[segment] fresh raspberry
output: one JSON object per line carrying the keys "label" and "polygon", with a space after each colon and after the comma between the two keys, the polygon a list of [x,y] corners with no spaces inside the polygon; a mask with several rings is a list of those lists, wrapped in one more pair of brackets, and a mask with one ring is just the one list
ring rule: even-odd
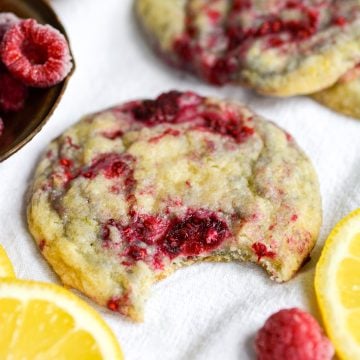
{"label": "fresh raspberry", "polygon": [[4,129],[4,124],[2,118],[0,118],[0,138],[3,133]]}
{"label": "fresh raspberry", "polygon": [[27,87],[18,80],[13,77],[10,73],[6,72],[0,72],[0,110],[7,112],[13,111],[17,111],[21,110],[24,106],[27,95]]}
{"label": "fresh raspberry", "polygon": [[2,47],[2,60],[12,74],[26,85],[40,88],[53,86],[62,81],[68,74],[72,67],[70,52],[66,39],[59,31],[48,25],[40,25],[33,19],[27,19],[20,22],[9,29],[4,36]]}
{"label": "fresh raspberry", "polygon": [[270,316],[258,333],[255,342],[255,348],[258,360],[279,360],[283,359],[300,360],[328,360],[332,359],[334,352],[333,346],[325,336],[321,328],[315,319],[309,314],[297,308],[282,310]]}
{"label": "fresh raspberry", "polygon": [[20,20],[15,14],[11,13],[0,13],[0,42],[1,42],[5,34],[10,27],[18,23]]}

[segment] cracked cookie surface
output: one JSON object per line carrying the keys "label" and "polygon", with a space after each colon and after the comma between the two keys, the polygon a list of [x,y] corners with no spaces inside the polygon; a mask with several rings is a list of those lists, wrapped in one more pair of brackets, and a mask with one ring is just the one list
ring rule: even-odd
{"label": "cracked cookie surface", "polygon": [[333,85],[341,76],[356,65],[360,59],[360,0],[354,0],[231,0],[136,0],[136,10],[138,18],[148,37],[163,56],[173,63],[189,70],[213,84],[238,83],[252,88],[262,93],[283,96],[313,93]]}
{"label": "cracked cookie surface", "polygon": [[292,137],[274,124],[263,119],[239,103],[202,97],[192,92],[181,93],[173,91],[160,95],[157,99],[134,101],[85,117],[50,144],[37,168],[28,207],[28,221],[30,230],[42,253],[65,284],[81,291],[100,304],[135,320],[142,320],[144,303],[152,283],[165,277],[178,268],[195,262],[244,260],[260,264],[274,280],[282,282],[290,279],[306,260],[317,238],[321,221],[321,204],[317,177],[309,160],[299,148]]}

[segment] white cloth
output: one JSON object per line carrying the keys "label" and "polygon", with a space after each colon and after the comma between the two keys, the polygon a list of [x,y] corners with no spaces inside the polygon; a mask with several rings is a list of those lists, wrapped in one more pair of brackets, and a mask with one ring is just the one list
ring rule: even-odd
{"label": "white cloth", "polygon": [[320,179],[323,200],[324,220],[320,238],[312,255],[312,259],[294,279],[285,284],[277,284],[271,281],[262,270],[251,264],[201,264],[182,269],[154,286],[146,306],[144,324],[134,324],[89,302],[98,309],[116,334],[128,360],[180,360],[205,359],[244,360],[254,358],[252,347],[254,334],[270,314],[282,308],[298,306],[309,311],[319,319],[313,285],[314,268],[324,241],[330,230],[340,218],[360,205],[360,122],[334,113],[319,105],[309,98],[276,99],[260,96],[235,86],[220,88],[209,86],[197,79],[167,66],[150,51],[138,31],[133,15],[132,0],[52,0],[53,5],[68,32],[76,61],[77,67],[63,98],[56,111],[42,131],[24,148],[0,165],[0,241],[8,253],[20,278],[60,282],[39,253],[27,229],[25,210],[25,195],[39,157],[50,140],[55,137],[85,114],[131,99],[155,96],[168,89],[193,90],[202,94],[237,99],[251,106],[254,110],[277,123],[291,133],[313,161]]}

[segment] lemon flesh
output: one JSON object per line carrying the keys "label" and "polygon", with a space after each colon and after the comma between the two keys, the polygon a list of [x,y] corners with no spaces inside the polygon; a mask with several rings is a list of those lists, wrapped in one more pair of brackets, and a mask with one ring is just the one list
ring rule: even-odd
{"label": "lemon flesh", "polygon": [[91,360],[100,359],[124,359],[117,341],[110,329],[95,310],[70,292],[57,285],[26,281],[5,279],[0,281],[0,359],[34,359],[38,360],[47,359],[87,359]]}
{"label": "lemon flesh", "polygon": [[348,360],[360,359],[360,208],[350,214],[338,223],[330,234],[326,242],[316,269],[315,280],[315,287],[318,301],[327,331],[333,343],[340,358]]}
{"label": "lemon flesh", "polygon": [[5,251],[3,247],[0,244],[0,278],[14,278],[15,276],[14,270],[12,264]]}

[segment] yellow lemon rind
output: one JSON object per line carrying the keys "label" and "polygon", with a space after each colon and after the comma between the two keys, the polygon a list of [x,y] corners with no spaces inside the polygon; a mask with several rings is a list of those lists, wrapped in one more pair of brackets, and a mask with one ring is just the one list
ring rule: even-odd
{"label": "yellow lemon rind", "polygon": [[336,287],[336,275],[338,267],[336,266],[341,260],[350,255],[348,248],[353,234],[360,233],[360,209],[357,209],[341,220],[333,229],[327,239],[321,255],[316,267],[315,278],[315,289],[318,302],[327,332],[336,349],[338,356],[342,359],[347,360],[360,359],[360,346],[355,343],[349,335],[347,331],[343,331],[346,327],[345,323],[347,310],[342,305]]}
{"label": "yellow lemon rind", "polygon": [[0,280],[0,299],[5,298],[13,298],[24,302],[34,300],[39,300],[48,301],[53,304],[64,310],[74,318],[77,324],[77,328],[83,329],[91,334],[94,338],[101,352],[103,359],[123,360],[123,355],[117,340],[107,324],[93,308],[75,295],[61,286],[49,283],[43,283],[29,280],[7,279]]}
{"label": "yellow lemon rind", "polygon": [[15,274],[13,266],[7,254],[2,246],[0,244],[0,278],[15,278]]}

